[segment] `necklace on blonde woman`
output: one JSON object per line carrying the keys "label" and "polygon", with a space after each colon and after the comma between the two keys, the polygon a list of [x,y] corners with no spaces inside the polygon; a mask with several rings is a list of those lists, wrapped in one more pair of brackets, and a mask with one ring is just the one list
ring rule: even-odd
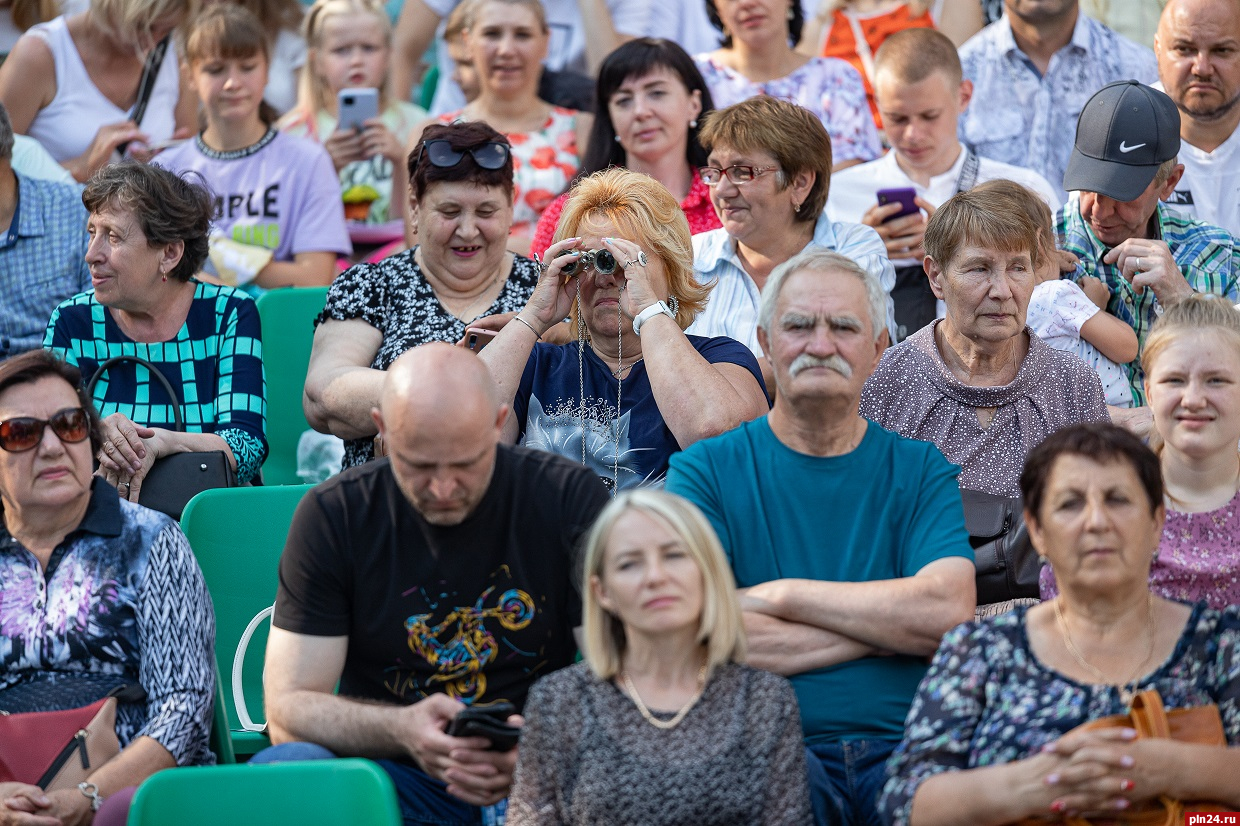
{"label": "necklace on blonde woman", "polygon": [[1081,667],[1087,671],[1100,683],[1113,686],[1118,689],[1122,703],[1130,709],[1136,692],[1136,687],[1146,665],[1153,654],[1156,634],[1154,612],[1154,593],[1149,592],[1147,598],[1147,625],[1148,643],[1145,655],[1135,668],[1129,680],[1121,683],[1115,683],[1100,670],[1087,661],[1073,642],[1061,609],[1062,595],[1052,600],[1055,612],[1056,621],[1068,651]]}
{"label": "necklace on blonde woman", "polygon": [[627,672],[621,672],[621,679],[627,692],[641,714],[646,721],[657,728],[667,730],[674,728],[681,723],[690,710],[695,706],[704,692],[706,677],[706,666],[702,665],[697,677],[697,691],[683,707],[679,709],[673,717],[665,721],[654,716],[647,707],[636,690]]}

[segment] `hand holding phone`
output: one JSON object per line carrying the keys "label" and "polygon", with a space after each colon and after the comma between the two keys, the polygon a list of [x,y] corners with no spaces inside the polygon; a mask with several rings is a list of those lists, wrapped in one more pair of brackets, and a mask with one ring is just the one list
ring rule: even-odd
{"label": "hand holding phone", "polygon": [[482,737],[490,741],[490,750],[504,752],[512,750],[518,744],[520,729],[507,723],[508,718],[516,713],[515,708],[510,702],[500,700],[493,703],[468,706],[457,714],[447,726],[446,733],[454,737]]}
{"label": "hand holding phone", "polygon": [[497,335],[497,331],[492,330],[479,327],[467,327],[465,336],[467,349],[477,352],[484,348]]}
{"label": "hand holding phone", "polygon": [[906,216],[915,214],[919,212],[919,208],[916,202],[916,191],[912,188],[892,188],[879,190],[877,194],[877,200],[879,207],[898,202],[902,207],[892,214],[883,219],[883,224]]}
{"label": "hand holding phone", "polygon": [[378,90],[373,88],[346,88],[340,90],[338,94],[338,130],[345,131],[354,130],[360,132],[365,128],[365,121],[378,117]]}

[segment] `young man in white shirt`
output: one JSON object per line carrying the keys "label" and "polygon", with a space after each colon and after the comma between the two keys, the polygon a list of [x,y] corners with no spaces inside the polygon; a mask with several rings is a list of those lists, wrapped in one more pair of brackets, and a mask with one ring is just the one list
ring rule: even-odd
{"label": "young man in white shirt", "polygon": [[[875,55],[875,96],[892,150],[883,158],[834,173],[826,210],[831,220],[857,222],[876,228],[897,271],[896,287],[892,292],[896,312],[897,338],[901,340],[943,312],[937,307],[920,265],[925,255],[921,245],[926,223],[937,207],[958,192],[990,179],[1006,178],[1026,186],[1043,198],[1053,212],[1061,205],[1058,193],[1041,175],[1030,170],[975,155],[958,140],[956,126],[972,95],[972,83],[962,78],[961,62],[951,40],[935,29],[904,29],[888,38]],[[877,204],[879,190],[913,188],[920,212],[893,219],[902,208],[900,203]]]}
{"label": "young man in white shirt", "polygon": [[1180,110],[1180,160],[1185,173],[1165,203],[1184,213],[1240,235],[1240,82],[1240,3],[1236,0],[1171,0],[1163,11],[1155,41],[1161,85]]}

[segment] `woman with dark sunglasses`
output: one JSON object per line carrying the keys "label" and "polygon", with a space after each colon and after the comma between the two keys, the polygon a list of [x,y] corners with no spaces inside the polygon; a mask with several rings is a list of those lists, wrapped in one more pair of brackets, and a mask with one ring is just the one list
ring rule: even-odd
{"label": "woman with dark sunglasses", "polygon": [[80,372],[44,350],[28,352],[0,364],[0,595],[0,710],[14,714],[80,708],[119,690],[115,730],[122,751],[110,760],[91,767],[82,786],[45,792],[33,785],[0,782],[0,823],[116,823],[103,808],[125,810],[129,789],[164,767],[215,762],[208,748],[214,683],[212,607],[201,573],[181,529],[166,516],[120,498],[115,488],[92,474],[92,458],[103,438],[99,417],[80,383]]}
{"label": "woman with dark sunglasses", "polygon": [[[524,308],[481,354],[512,411],[502,430],[507,440],[561,455],[593,468],[613,491],[638,485],[661,485],[672,453],[768,412],[759,364],[744,345],[725,337],[709,338],[686,335],[684,331],[705,305],[710,288],[694,279],[689,225],[675,198],[652,177],[623,169],[608,169],[585,178],[574,187],[567,202],[537,288]],[[561,345],[543,341],[548,331],[567,315],[574,341]]]}
{"label": "woman with dark sunglasses", "polygon": [[409,156],[411,249],[374,264],[358,264],[335,279],[316,330],[305,388],[305,410],[310,426],[346,440],[344,467],[353,467],[374,457],[376,427],[370,412],[378,402],[385,369],[407,349],[433,341],[459,342],[466,339],[466,329],[481,328],[480,339],[504,326],[531,296],[540,271],[535,262],[506,250],[513,213],[513,163],[507,138],[483,122],[429,125]]}

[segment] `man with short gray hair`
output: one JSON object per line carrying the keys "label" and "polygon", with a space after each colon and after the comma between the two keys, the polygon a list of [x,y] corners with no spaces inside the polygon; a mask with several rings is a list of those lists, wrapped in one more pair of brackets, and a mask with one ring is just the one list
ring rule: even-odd
{"label": "man with short gray hair", "polygon": [[88,240],[86,229],[87,214],[77,188],[66,184],[19,175],[13,169],[14,132],[7,111],[0,104],[0,360],[41,347],[49,317],[58,304],[90,287],[90,276],[85,257]]}
{"label": "man with short gray hair", "polygon": [[877,823],[876,800],[884,778],[885,761],[899,741],[910,702],[944,631],[974,616],[975,572],[955,476],[958,472],[933,445],[892,434],[858,415],[862,388],[887,345],[886,294],[875,277],[841,254],[811,247],[774,270],[762,289],[758,337],[778,387],[771,414],[717,437],[702,441],[672,457],[666,488],[693,501],[712,522],[733,567],[740,593],[752,664],[789,677],[798,695],[806,744],[815,759],[809,761],[811,796],[817,824]]}

